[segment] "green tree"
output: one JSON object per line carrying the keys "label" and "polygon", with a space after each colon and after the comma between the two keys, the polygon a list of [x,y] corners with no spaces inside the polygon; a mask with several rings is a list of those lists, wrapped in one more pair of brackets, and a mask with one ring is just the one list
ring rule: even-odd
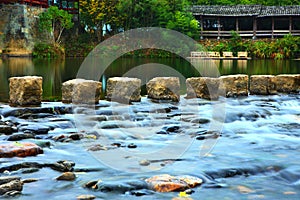
{"label": "green tree", "polygon": [[54,6],[52,6],[48,8],[46,12],[42,12],[39,16],[39,28],[41,31],[45,31],[49,32],[52,36],[53,40],[52,39],[52,43],[60,43],[61,36],[64,30],[65,29],[69,29],[73,27],[72,16],[71,14],[68,14],[68,12],[63,10],[58,9],[58,7]]}

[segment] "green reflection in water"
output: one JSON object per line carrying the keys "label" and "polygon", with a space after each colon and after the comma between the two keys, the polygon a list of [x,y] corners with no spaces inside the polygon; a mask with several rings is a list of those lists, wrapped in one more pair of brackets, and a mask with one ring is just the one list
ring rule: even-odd
{"label": "green reflection in water", "polygon": [[[186,78],[197,76],[200,76],[199,72],[200,70],[202,76],[214,76],[212,66],[216,65],[219,69],[221,75],[238,74],[246,74],[250,75],[259,74],[270,74],[274,75],[281,74],[300,74],[300,61],[294,60],[216,60],[212,61],[202,60],[194,61],[193,63],[196,68],[191,67],[190,63],[184,59],[166,59],[144,58],[120,58],[112,63],[106,70],[104,77],[99,77],[99,80],[104,81],[110,77],[117,76],[121,76],[134,67],[150,63],[157,63],[172,67]],[[0,59],[0,101],[5,102],[8,100],[9,86],[8,78],[14,76],[37,75],[43,77],[43,96],[44,100],[61,100],[61,84],[65,81],[75,78],[78,70],[84,58],[70,58],[63,60],[32,59],[30,58],[10,58],[8,59]],[[183,93],[185,90],[185,80],[181,80],[182,88]],[[141,73],[147,74],[147,70],[152,70],[149,68],[142,72]],[[151,79],[153,77],[147,77],[147,79]],[[143,88],[143,92],[145,92],[145,88]]]}

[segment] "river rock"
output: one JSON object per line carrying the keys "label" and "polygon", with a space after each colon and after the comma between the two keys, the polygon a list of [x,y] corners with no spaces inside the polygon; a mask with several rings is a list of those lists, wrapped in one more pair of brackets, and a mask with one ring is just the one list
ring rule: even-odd
{"label": "river rock", "polygon": [[220,95],[228,97],[247,96],[248,94],[248,75],[244,75],[240,74],[241,75],[235,75],[221,76],[220,79],[220,84],[219,89]]}
{"label": "river rock", "polygon": [[109,78],[107,82],[107,87],[106,91],[107,95],[107,99],[111,101],[114,101],[122,103],[139,102],[141,99],[141,94],[140,96],[141,90],[141,80],[137,78],[119,77],[112,77],[114,78]]}
{"label": "river rock", "polygon": [[180,98],[180,82],[178,77],[157,77],[152,79],[146,84],[148,97],[156,101],[162,101],[166,100],[168,101],[179,102]]}
{"label": "river rock", "polygon": [[270,95],[275,94],[277,93],[276,88],[276,77],[271,75],[252,75],[250,78],[250,92],[251,94],[264,95]]}
{"label": "river rock", "polygon": [[55,179],[58,180],[72,181],[76,179],[76,175],[72,172],[65,172],[63,173],[59,176]]}
{"label": "river rock", "polygon": [[23,183],[21,182],[20,177],[16,177],[12,176],[14,177],[0,177],[0,195],[4,195],[10,192],[17,191],[22,191],[23,187]]}
{"label": "river rock", "polygon": [[92,195],[80,195],[75,198],[78,200],[92,200],[96,198],[96,196]]}
{"label": "river rock", "polygon": [[43,153],[43,149],[36,145],[36,144],[28,142],[6,142],[0,144],[0,158],[7,157],[20,157],[35,156]]}
{"label": "river rock", "polygon": [[14,131],[12,127],[8,125],[0,125],[0,135],[2,133],[8,135],[12,134]]}
{"label": "river rock", "polygon": [[187,94],[187,98],[201,98],[205,99],[212,100],[218,99],[219,95],[218,89],[219,90],[220,79],[216,78],[204,77],[191,77],[193,78],[189,78],[186,80]]}
{"label": "river rock", "polygon": [[102,83],[97,81],[81,79],[74,79],[67,81],[62,84],[62,102],[67,103],[72,103],[81,104],[79,103],[86,104],[92,104],[97,103],[99,102],[102,89]]}
{"label": "river rock", "polygon": [[296,75],[288,74],[284,74],[280,75],[277,75],[276,78],[276,88],[278,92],[287,93],[296,93],[300,92],[300,74],[294,74]]}
{"label": "river rock", "polygon": [[42,81],[43,81],[42,77],[34,76],[25,76],[23,77],[13,77],[9,78],[9,100],[12,105],[38,105],[41,103],[43,90],[42,87]]}
{"label": "river rock", "polygon": [[202,184],[203,180],[199,178],[191,176],[185,175],[187,176],[172,176],[167,174],[164,174],[160,175],[154,176],[145,180],[149,185],[149,187],[155,191],[160,192],[165,192],[182,191],[186,190],[188,188],[193,188],[197,186]]}

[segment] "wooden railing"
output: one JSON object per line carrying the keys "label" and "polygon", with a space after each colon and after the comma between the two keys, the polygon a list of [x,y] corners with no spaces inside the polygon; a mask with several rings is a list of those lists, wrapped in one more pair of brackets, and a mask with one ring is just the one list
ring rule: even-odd
{"label": "wooden railing", "polygon": [[35,6],[48,7],[48,0],[0,0],[0,3],[9,4],[17,3],[31,5],[31,6]]}
{"label": "wooden railing", "polygon": [[[251,30],[247,30],[249,31],[237,31],[238,34],[242,37],[254,37],[252,36],[261,37],[281,37],[288,34],[291,34],[295,36],[300,36],[300,30],[290,30],[292,31],[286,30],[257,30],[255,33]],[[216,38],[220,37],[222,38],[227,37],[231,37],[231,31],[201,31],[200,36],[205,37],[214,37]]]}

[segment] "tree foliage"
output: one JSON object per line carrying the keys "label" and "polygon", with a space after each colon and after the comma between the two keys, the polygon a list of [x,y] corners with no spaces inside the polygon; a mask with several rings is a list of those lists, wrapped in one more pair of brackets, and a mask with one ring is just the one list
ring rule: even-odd
{"label": "tree foliage", "polygon": [[51,33],[53,39],[52,43],[60,43],[61,36],[64,30],[65,29],[69,29],[73,27],[72,16],[71,14],[68,14],[68,12],[63,10],[58,9],[56,6],[50,6],[46,12],[42,12],[39,16],[39,29],[42,31],[46,31],[50,33]]}

